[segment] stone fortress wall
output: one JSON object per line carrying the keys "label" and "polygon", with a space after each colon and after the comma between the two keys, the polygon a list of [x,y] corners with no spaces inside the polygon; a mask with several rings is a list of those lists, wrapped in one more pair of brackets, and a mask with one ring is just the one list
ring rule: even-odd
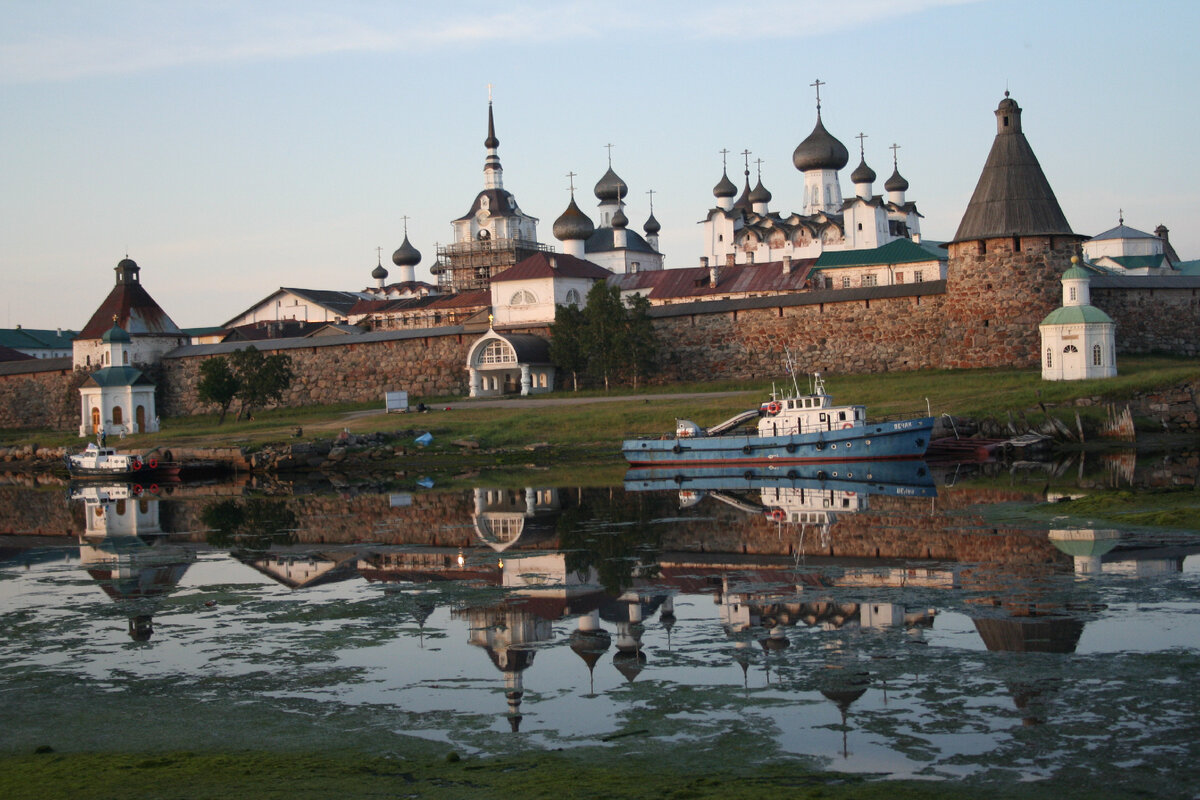
{"label": "stone fortress wall", "polygon": [[[655,324],[662,346],[660,383],[705,379],[776,380],[782,376],[786,348],[791,351],[799,370],[836,374],[943,368],[1030,367],[1039,363],[1038,322],[1060,303],[1058,276],[1066,267],[1073,249],[1066,240],[1026,237],[1016,253],[1010,240],[989,241],[987,254],[971,253],[978,243],[957,244],[947,282],[866,290],[827,291],[721,303],[681,304],[654,308]],[[423,396],[467,394],[466,352],[479,335],[453,327],[350,342],[329,339],[279,340],[256,344],[266,352],[291,356],[296,377],[282,404],[289,407],[346,402],[381,402],[385,391],[407,390],[414,403]],[[1092,301],[1115,320],[1120,354],[1163,352],[1200,355],[1200,279],[1174,280],[1168,288],[1097,288]],[[0,428],[72,430],[79,425],[77,390],[83,374],[67,370],[0,374]],[[183,347],[164,360],[154,376],[159,381],[160,409],[163,418],[209,412],[194,396],[201,361],[240,345]],[[529,331],[546,335],[545,327]]]}

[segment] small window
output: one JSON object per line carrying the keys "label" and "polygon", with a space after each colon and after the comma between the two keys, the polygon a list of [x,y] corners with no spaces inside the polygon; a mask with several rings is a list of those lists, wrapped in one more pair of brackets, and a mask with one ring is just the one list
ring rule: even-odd
{"label": "small window", "polygon": [[581,305],[581,296],[577,289],[571,289],[567,292],[566,299],[566,304],[577,307]]}
{"label": "small window", "polygon": [[923,271],[919,270],[914,270],[913,275],[913,282],[923,282]]}
{"label": "small window", "polygon": [[1053,364],[1052,355],[1052,349],[1047,347],[1046,352],[1046,368],[1052,368]]}
{"label": "small window", "polygon": [[1067,344],[1063,350],[1064,354],[1072,354],[1079,353],[1075,345]]}
{"label": "small window", "polygon": [[1071,286],[1069,289],[1069,299],[1074,302],[1077,298],[1077,287]]}
{"label": "small window", "polygon": [[897,272],[895,278],[897,284],[904,284],[904,272]]}
{"label": "small window", "polygon": [[509,304],[512,306],[517,306],[532,305],[536,303],[536,297],[530,292],[526,290],[521,290],[513,294]]}
{"label": "small window", "polygon": [[862,276],[862,286],[866,287],[877,286],[877,275],[873,274],[866,274]]}
{"label": "small window", "polygon": [[841,288],[846,289],[851,288],[851,279],[848,277],[842,277]]}
{"label": "small window", "polygon": [[1098,366],[1102,366],[1102,353],[1101,348],[1099,344],[1093,346],[1093,365]]}

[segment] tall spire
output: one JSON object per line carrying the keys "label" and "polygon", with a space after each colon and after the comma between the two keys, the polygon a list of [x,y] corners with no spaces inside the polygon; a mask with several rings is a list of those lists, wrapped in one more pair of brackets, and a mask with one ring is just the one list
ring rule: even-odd
{"label": "tall spire", "polygon": [[491,95],[491,86],[489,83],[488,120],[488,134],[484,144],[487,151],[484,168],[485,180],[485,189],[503,189],[502,170],[498,154],[499,140],[495,133],[493,106]]}

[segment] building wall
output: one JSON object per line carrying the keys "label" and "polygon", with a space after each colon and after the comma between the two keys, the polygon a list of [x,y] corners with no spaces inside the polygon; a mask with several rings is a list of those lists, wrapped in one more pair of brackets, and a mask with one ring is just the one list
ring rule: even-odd
{"label": "building wall", "polygon": [[0,375],[0,429],[33,429],[44,428],[63,431],[75,430],[79,427],[80,401],[78,390],[87,374],[66,368],[60,370]]}
{"label": "building wall", "polygon": [[[378,401],[382,407],[385,391],[407,390],[412,406],[421,398],[436,395],[467,395],[466,357],[469,347],[478,338],[476,334],[449,333],[377,342],[349,342],[274,349],[259,347],[266,356],[281,352],[291,358],[294,377],[291,387],[282,400],[282,405],[290,407],[347,402]],[[199,364],[211,356],[189,355],[185,349],[164,360],[160,399],[160,411],[165,417],[211,412],[212,406],[199,403],[195,389],[199,376]]]}
{"label": "building wall", "polygon": [[1116,341],[1118,353],[1142,354],[1156,352],[1167,352],[1179,355],[1200,356],[1200,289],[1185,288],[1124,290],[1091,287],[1091,304],[1104,310],[1116,322]]}

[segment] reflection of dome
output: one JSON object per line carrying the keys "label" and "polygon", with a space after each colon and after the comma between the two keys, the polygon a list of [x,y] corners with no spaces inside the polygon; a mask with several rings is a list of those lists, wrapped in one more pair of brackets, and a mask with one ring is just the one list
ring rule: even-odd
{"label": "reflection of dome", "polygon": [[1111,551],[1118,543],[1120,539],[1120,533],[1115,530],[1100,529],[1102,530],[1050,530],[1048,537],[1051,543],[1059,550],[1065,554],[1074,557],[1099,557]]}
{"label": "reflection of dome", "polygon": [[611,637],[609,633],[601,629],[594,630],[577,630],[572,633],[570,639],[570,647],[587,665],[590,672],[602,655],[607,651],[611,644]]}
{"label": "reflection of dome", "polygon": [[1010,617],[1006,618],[977,618],[972,621],[989,651],[1026,652],[1040,652],[1065,654],[1074,653],[1085,624],[1081,620],[1071,617]]}
{"label": "reflection of dome", "polygon": [[614,655],[613,662],[618,671],[631,683],[635,680],[645,666],[647,659],[644,653],[639,650],[635,651],[627,651],[619,652]]}

